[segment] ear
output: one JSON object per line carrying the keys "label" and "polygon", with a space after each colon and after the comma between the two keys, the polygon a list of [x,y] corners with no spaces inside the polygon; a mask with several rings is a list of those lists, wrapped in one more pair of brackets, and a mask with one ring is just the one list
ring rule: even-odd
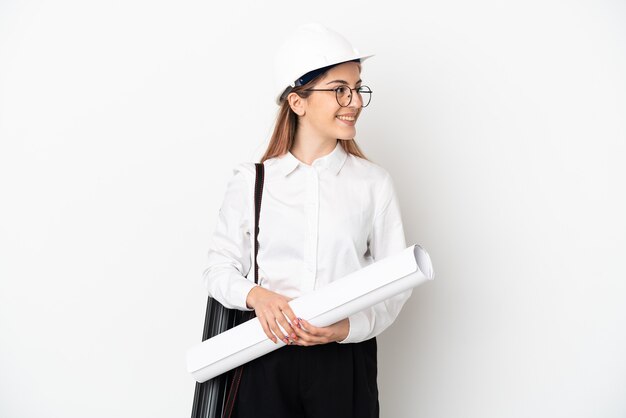
{"label": "ear", "polygon": [[290,93],[287,97],[290,107],[298,116],[304,116],[306,112],[306,99],[301,97],[295,93]]}

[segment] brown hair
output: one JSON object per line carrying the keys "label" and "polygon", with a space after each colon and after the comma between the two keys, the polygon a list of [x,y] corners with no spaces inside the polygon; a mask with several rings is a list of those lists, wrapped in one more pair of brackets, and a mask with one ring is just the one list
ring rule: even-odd
{"label": "brown hair", "polygon": [[[267,148],[260,162],[262,163],[266,160],[275,157],[280,156],[288,152],[293,145],[298,125],[298,116],[290,107],[288,100],[284,99],[281,103],[272,135]],[[340,144],[346,152],[367,160],[365,156],[353,138],[349,140],[339,140]],[[306,98],[312,93],[305,90],[316,84],[320,79],[324,77],[327,71],[314,78],[304,85],[294,87],[290,92],[297,93],[301,98]]]}

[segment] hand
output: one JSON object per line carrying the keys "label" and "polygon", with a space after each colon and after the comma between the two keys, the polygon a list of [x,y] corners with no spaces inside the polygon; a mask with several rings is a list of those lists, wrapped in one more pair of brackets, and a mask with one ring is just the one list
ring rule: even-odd
{"label": "hand", "polygon": [[[255,286],[248,294],[246,299],[246,303],[249,308],[253,308],[265,332],[269,339],[276,343],[278,338],[289,344],[289,337],[293,340],[297,340],[297,336],[290,323],[295,325],[296,317],[288,304],[289,298],[259,286]],[[280,329],[279,323],[287,334],[286,336]],[[290,322],[286,321],[288,317]]]}
{"label": "hand", "polygon": [[348,336],[350,327],[349,319],[348,318],[326,327],[315,327],[306,321],[300,318],[297,318],[295,329],[296,334],[299,338],[294,342],[298,345],[307,346],[330,343],[344,340]]}

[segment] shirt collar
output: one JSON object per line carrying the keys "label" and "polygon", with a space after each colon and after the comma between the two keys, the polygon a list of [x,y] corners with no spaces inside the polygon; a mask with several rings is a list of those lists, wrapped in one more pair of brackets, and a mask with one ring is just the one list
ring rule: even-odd
{"label": "shirt collar", "polygon": [[[339,172],[346,160],[348,155],[338,139],[335,149],[328,154],[314,160],[311,166],[316,167],[321,171],[325,169],[329,169],[329,172],[336,175]],[[281,157],[277,162],[280,170],[284,176],[288,175],[299,165],[309,166],[299,160],[289,151]]]}

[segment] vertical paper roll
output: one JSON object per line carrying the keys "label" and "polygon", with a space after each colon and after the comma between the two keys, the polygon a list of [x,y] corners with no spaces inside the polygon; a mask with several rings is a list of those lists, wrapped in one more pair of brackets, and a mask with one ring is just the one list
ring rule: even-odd
{"label": "vertical paper roll", "polygon": [[[289,301],[292,310],[300,317],[319,327],[331,325],[351,315],[434,278],[434,274],[430,258],[426,251],[419,245],[411,245],[399,253],[385,258],[332,282],[328,286]],[[268,339],[256,318],[191,347],[187,353],[187,369],[198,382],[203,382],[245,363],[284,346],[285,342],[279,341],[277,345]]]}

